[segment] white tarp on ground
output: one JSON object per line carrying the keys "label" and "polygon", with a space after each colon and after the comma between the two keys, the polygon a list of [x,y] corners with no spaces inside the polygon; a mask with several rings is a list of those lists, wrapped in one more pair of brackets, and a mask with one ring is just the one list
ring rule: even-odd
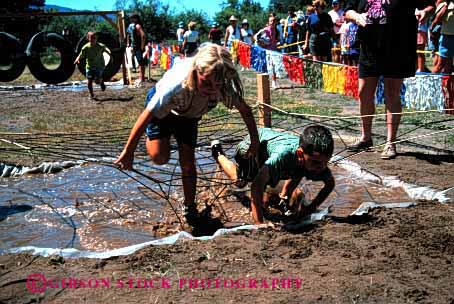
{"label": "white tarp on ground", "polygon": [[337,161],[343,157],[337,156],[330,161],[336,161],[337,165],[351,173],[355,177],[359,178],[363,181],[367,181],[392,188],[402,187],[412,200],[437,200],[442,203],[454,202],[454,196],[449,197],[447,193],[452,192],[454,195],[454,188],[450,188],[443,191],[439,191],[428,187],[419,186],[401,181],[396,176],[387,176],[383,177],[372,174],[359,166],[358,164],[348,160],[343,160]]}
{"label": "white tarp on ground", "polygon": [[[211,240],[219,236],[241,230],[248,230],[259,229],[254,225],[244,225],[238,227],[227,229],[223,228],[218,230],[211,236],[194,237],[188,232],[182,231],[170,236],[147,242],[130,246],[102,252],[88,251],[83,251],[72,248],[61,249],[57,248],[43,248],[32,246],[19,247],[5,250],[0,250],[0,254],[28,252],[34,255],[48,256],[57,255],[68,258],[89,258],[104,259],[117,256],[122,256],[131,254],[145,247],[155,245],[172,245],[180,239],[203,240]],[[367,213],[372,209],[381,207],[388,208],[404,208],[415,205],[415,203],[403,203],[377,204],[373,202],[367,202],[362,204],[359,208],[352,213],[352,215],[363,215]],[[295,230],[311,224],[317,221],[323,220],[329,213],[329,207],[309,216],[300,222],[287,225],[288,230]]]}
{"label": "white tarp on ground", "polygon": [[44,162],[37,166],[33,167],[29,167],[18,165],[11,165],[3,163],[0,163],[0,177],[11,177],[20,176],[25,174],[48,173],[56,173],[61,171],[61,170],[69,168],[83,163],[83,161],[65,161],[61,162]]}
{"label": "white tarp on ground", "polygon": [[[155,240],[143,243],[125,247],[107,251],[106,252],[84,251],[72,248],[61,249],[57,248],[43,248],[32,246],[19,247],[5,250],[0,250],[0,254],[28,252],[34,255],[48,256],[53,255],[58,255],[70,258],[93,258],[104,259],[116,256],[119,256],[131,254],[145,247],[152,245],[168,245],[173,244],[180,239],[203,240],[210,240],[219,236],[241,230],[249,230],[258,229],[258,227],[254,225],[245,225],[228,229],[224,228],[218,230],[211,236],[207,236],[195,237],[186,231],[182,231],[170,236]],[[329,209],[327,208],[312,215],[299,224],[302,225],[307,225],[313,222],[323,219],[328,213]]]}
{"label": "white tarp on ground", "polygon": [[[210,240],[216,237],[240,230],[246,230],[259,229],[254,225],[246,225],[229,229],[220,229],[214,234],[210,236],[195,237],[184,231],[178,233],[167,237],[143,243],[104,252],[84,251],[72,248],[61,249],[57,248],[43,248],[32,246],[27,246],[8,249],[4,250],[0,250],[0,254],[27,252],[31,252],[32,254],[45,256],[56,255],[73,258],[96,258],[103,259],[111,257],[131,254],[138,250],[151,245],[158,245],[173,244],[180,239]],[[357,164],[351,161],[345,160],[337,162],[338,165],[347,170],[354,176],[363,180],[383,185],[389,187],[402,187],[408,194],[413,199],[437,200],[443,203],[454,200],[447,196],[447,192],[453,189],[448,189],[444,191],[437,191],[428,187],[422,187],[403,182],[394,177],[381,177],[370,173],[364,170]],[[365,202],[356,210],[350,215],[357,216],[367,214],[371,209],[378,208],[404,208],[412,206],[417,204],[412,202],[381,204],[373,202]],[[288,225],[288,228],[297,229],[323,219],[329,214],[329,207],[306,218],[301,222]],[[333,161],[340,158],[334,158]]]}

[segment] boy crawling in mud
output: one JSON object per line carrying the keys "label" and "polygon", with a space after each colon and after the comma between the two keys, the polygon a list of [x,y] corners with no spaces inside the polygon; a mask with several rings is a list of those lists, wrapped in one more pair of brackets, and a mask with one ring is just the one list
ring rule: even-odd
{"label": "boy crawling in mud", "polygon": [[104,44],[97,42],[97,35],[93,32],[87,32],[87,38],[88,42],[82,48],[80,53],[75,60],[73,64],[79,64],[81,59],[86,59],[86,75],[88,82],[88,88],[90,96],[90,100],[96,100],[93,91],[93,80],[98,84],[100,84],[101,90],[105,91],[106,87],[104,83],[103,77],[103,73],[105,68],[105,63],[103,53],[105,52],[110,55],[111,54]]}
{"label": "boy crawling in mud", "polygon": [[[249,136],[238,144],[234,158],[237,164],[234,163],[225,156],[219,141],[213,141],[211,145],[212,155],[229,178],[239,187],[244,187],[247,182],[251,182],[251,193],[252,199],[251,206],[253,219],[256,224],[264,224],[263,213],[268,208],[264,198],[268,201],[273,199],[273,195],[278,198],[286,215],[293,216],[301,218],[314,212],[333,190],[335,185],[335,181],[327,164],[333,153],[334,145],[331,132],[323,126],[313,125],[305,128],[300,136],[274,131],[268,128],[263,128],[259,130],[260,149],[257,159],[246,158],[246,153],[249,146]],[[324,181],[324,186],[312,202],[305,202],[304,195],[298,186],[303,177],[316,181]],[[268,191],[267,186],[274,188]],[[277,185],[283,180],[280,187]]]}

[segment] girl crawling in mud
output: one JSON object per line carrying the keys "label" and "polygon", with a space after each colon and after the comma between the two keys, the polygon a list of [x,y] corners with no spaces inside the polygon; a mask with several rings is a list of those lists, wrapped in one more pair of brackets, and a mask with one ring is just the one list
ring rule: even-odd
{"label": "girl crawling in mud", "polygon": [[214,108],[220,100],[229,108],[234,107],[238,109],[248,129],[251,140],[247,155],[256,155],[259,145],[257,127],[250,108],[244,100],[242,83],[234,65],[229,51],[215,44],[207,43],[199,48],[198,52],[194,57],[186,58],[167,71],[163,77],[148,93],[146,99],[146,107],[135,123],[123,151],[115,162],[122,169],[131,170],[133,166],[134,152],[143,133],[147,134],[146,145],[147,151],[152,161],[156,164],[164,164],[168,162],[170,157],[170,137],[173,135],[177,142],[182,175],[184,198],[184,215],[189,225],[195,225],[199,217],[195,202],[197,173],[195,163],[195,148],[197,140],[198,123],[203,114]]}

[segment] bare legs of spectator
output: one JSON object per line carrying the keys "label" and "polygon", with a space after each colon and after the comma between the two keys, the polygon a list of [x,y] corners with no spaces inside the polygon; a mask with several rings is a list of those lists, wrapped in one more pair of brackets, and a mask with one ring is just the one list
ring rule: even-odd
{"label": "bare legs of spectator", "polygon": [[[360,115],[373,115],[375,112],[375,93],[378,81],[378,77],[368,77],[364,78],[359,78],[359,99]],[[361,141],[366,142],[371,140],[371,132],[373,116],[368,116],[366,117],[361,117]]]}
{"label": "bare legs of spectator", "polygon": [[[395,142],[398,128],[400,123],[401,115],[391,113],[402,113],[402,108],[400,98],[400,91],[402,83],[402,79],[397,79],[385,78],[384,93],[386,102],[387,120],[387,142]],[[374,77],[368,77],[359,79],[360,115],[373,115],[375,112],[375,93],[378,81],[378,78]],[[371,139],[373,117],[371,116],[361,118],[361,141],[367,141]]]}
{"label": "bare legs of spectator", "polygon": [[[417,72],[424,72],[425,70],[425,54],[423,53],[419,53],[418,51],[417,56]],[[420,51],[424,51],[425,49],[425,45],[417,45],[417,50]]]}
{"label": "bare legs of spectator", "polygon": [[141,82],[144,82],[145,80],[145,66],[143,65],[139,65],[139,78]]}
{"label": "bare legs of spectator", "polygon": [[[384,83],[384,93],[386,104],[387,137],[387,143],[380,158],[387,159],[395,158],[397,154],[394,142],[396,141],[397,133],[401,118],[402,108],[400,98],[400,91],[403,79],[397,79],[385,78]],[[359,78],[360,115],[373,115],[375,112],[375,93],[378,81],[377,77]],[[371,144],[372,126],[373,116],[361,117],[361,135],[360,142]]]}
{"label": "bare legs of spectator", "polygon": [[452,72],[452,68],[453,62],[452,58],[448,58],[439,56],[439,58],[433,69],[433,73],[441,73],[441,72],[449,74]]}
{"label": "bare legs of spectator", "polygon": [[394,113],[402,113],[402,107],[400,97],[400,90],[402,85],[403,79],[395,79],[385,78],[384,94],[386,102],[387,124],[387,142],[395,142],[397,133],[401,118],[401,114],[391,114]]}

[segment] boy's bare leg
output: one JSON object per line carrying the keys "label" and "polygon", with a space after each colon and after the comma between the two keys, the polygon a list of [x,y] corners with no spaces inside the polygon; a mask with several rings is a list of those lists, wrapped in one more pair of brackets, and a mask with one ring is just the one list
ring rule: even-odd
{"label": "boy's bare leg", "polygon": [[225,173],[231,180],[236,182],[238,178],[237,175],[237,168],[235,163],[230,160],[224,155],[219,155],[217,159],[218,162],[220,166]]}
{"label": "boy's bare leg", "polygon": [[89,92],[91,98],[94,98],[93,85],[93,79],[88,79],[88,83],[87,84]]}

